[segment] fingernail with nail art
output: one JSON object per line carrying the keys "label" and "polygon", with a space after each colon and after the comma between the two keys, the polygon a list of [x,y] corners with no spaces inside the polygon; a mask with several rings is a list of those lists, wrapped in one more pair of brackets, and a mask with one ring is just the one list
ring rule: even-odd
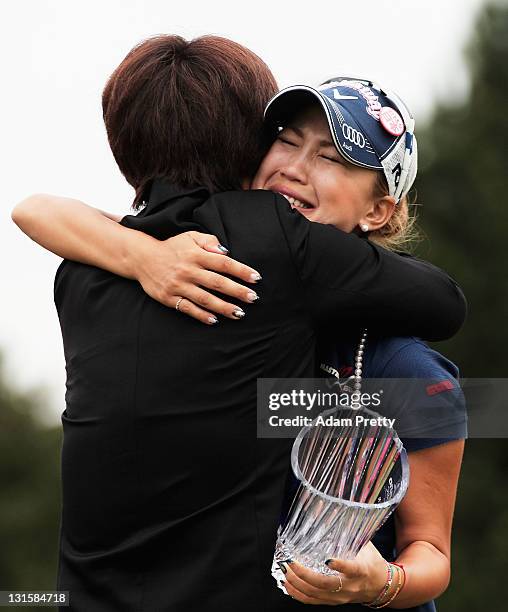
{"label": "fingernail with nail art", "polygon": [[285,574],[287,573],[287,569],[284,564],[285,563],[279,562],[278,563],[278,564],[282,572]]}

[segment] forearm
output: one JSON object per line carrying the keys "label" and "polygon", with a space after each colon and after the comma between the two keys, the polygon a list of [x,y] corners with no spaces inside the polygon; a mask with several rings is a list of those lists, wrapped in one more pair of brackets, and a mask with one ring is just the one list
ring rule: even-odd
{"label": "forearm", "polygon": [[406,547],[397,558],[396,562],[403,565],[406,573],[406,582],[403,588],[389,607],[395,609],[413,607],[425,603],[441,595],[447,588],[450,578],[450,566],[448,558],[440,551],[430,543],[421,541],[415,541]]}
{"label": "forearm", "polygon": [[133,253],[155,239],[142,233],[120,226],[114,219],[113,214],[109,217],[100,211],[77,200],[41,194],[37,194],[24,200],[13,209],[12,218],[22,231],[37,243],[61,257],[99,267],[128,278],[135,278],[134,261]]}
{"label": "forearm", "polygon": [[304,289],[307,305],[318,325],[329,326],[336,325],[338,313],[352,325],[357,324],[385,335],[400,335],[417,336],[429,340],[443,340],[453,336],[461,326],[465,318],[466,306],[465,299],[460,289],[448,275],[429,263],[390,252],[356,236],[319,223],[309,223],[297,213],[292,213],[285,203],[277,205],[275,209]]}

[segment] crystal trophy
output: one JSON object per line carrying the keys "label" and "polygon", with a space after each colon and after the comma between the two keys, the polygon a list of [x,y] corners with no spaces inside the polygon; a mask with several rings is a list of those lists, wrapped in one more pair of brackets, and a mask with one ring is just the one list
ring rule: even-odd
{"label": "crystal trophy", "polygon": [[409,480],[409,468],[406,451],[396,433],[379,415],[363,407],[358,409],[349,407],[330,409],[317,416],[310,425],[303,428],[295,439],[291,453],[291,464],[297,489],[288,511],[278,528],[272,573],[280,588],[285,592],[280,581],[285,579],[278,563],[290,558],[321,574],[338,575],[324,564],[328,558],[353,559],[389,517],[405,495]]}

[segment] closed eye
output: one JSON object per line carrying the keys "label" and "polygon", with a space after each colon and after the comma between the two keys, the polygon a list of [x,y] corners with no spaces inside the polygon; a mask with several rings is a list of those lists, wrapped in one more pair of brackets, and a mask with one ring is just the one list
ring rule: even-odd
{"label": "closed eye", "polygon": [[339,159],[340,158],[323,155],[321,157],[325,159],[338,164],[342,164],[342,161]]}
{"label": "closed eye", "polygon": [[285,144],[287,144],[291,146],[297,146],[297,144],[288,139],[286,136],[282,136],[280,134],[277,138],[277,139]]}

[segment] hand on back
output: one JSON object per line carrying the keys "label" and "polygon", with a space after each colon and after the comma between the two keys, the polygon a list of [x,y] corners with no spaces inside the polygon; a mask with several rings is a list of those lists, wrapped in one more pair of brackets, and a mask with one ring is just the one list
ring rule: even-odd
{"label": "hand on back", "polygon": [[149,252],[145,252],[136,262],[136,277],[148,295],[166,306],[175,308],[178,302],[178,311],[209,325],[215,323],[218,314],[236,320],[243,318],[243,310],[237,305],[220,298],[216,294],[233,298],[237,301],[251,303],[259,299],[255,290],[232,280],[224,275],[235,277],[249,284],[255,283],[262,278],[256,270],[229,257],[226,250],[213,235],[190,231],[162,241],[153,239],[149,243]]}

